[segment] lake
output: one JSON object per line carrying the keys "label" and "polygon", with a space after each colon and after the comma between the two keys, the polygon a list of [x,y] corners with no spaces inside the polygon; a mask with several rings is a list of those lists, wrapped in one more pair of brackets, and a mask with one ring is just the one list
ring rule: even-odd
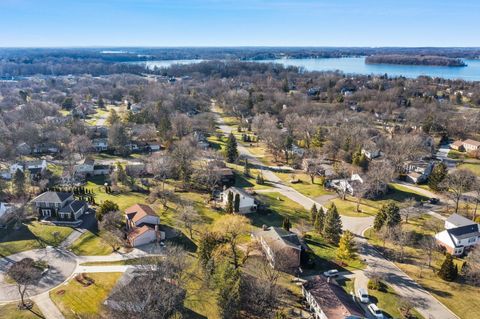
{"label": "lake", "polygon": [[[281,59],[254,61],[261,63],[277,63],[289,66],[294,66],[301,67],[308,71],[334,71],[338,70],[348,74],[365,74],[382,75],[386,73],[390,76],[402,76],[410,78],[415,78],[422,75],[451,79],[461,79],[469,81],[480,81],[480,60],[475,60],[465,59],[467,66],[465,67],[424,66],[399,65],[381,64],[365,64],[364,57],[348,57],[344,58],[321,58],[299,59]],[[163,61],[149,61],[145,63],[148,68],[161,67],[167,67],[173,64],[182,64],[197,63],[203,60],[167,60]]]}

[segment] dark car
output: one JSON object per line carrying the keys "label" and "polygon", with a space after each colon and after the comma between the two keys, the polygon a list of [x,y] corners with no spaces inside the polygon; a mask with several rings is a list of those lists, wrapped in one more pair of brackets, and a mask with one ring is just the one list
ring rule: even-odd
{"label": "dark car", "polygon": [[430,204],[437,204],[441,201],[437,198],[430,198],[429,201]]}

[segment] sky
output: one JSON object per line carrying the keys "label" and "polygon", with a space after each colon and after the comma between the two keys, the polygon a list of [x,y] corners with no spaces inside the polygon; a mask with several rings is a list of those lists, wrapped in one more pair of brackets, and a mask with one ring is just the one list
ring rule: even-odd
{"label": "sky", "polygon": [[411,46],[480,46],[480,1],[476,0],[289,0],[0,0],[0,47],[60,47],[115,46],[157,46],[161,47],[184,46]]}

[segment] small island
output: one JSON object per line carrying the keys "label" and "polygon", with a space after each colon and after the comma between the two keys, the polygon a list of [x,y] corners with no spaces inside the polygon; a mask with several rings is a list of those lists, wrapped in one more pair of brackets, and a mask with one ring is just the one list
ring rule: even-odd
{"label": "small island", "polygon": [[410,65],[439,66],[458,67],[462,67],[467,66],[463,60],[456,58],[451,58],[443,56],[421,55],[405,55],[395,54],[393,55],[374,55],[366,57],[365,62],[367,64],[387,64]]}

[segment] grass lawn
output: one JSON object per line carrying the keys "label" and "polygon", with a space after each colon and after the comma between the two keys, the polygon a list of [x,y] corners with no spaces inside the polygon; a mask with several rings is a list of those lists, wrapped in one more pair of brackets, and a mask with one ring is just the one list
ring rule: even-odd
{"label": "grass lawn", "polygon": [[[382,310],[387,317],[392,318],[402,318],[401,314],[399,310],[399,304],[400,298],[395,292],[392,287],[387,285],[385,291],[381,291],[369,289],[368,293],[370,297],[371,302],[376,303],[378,307]],[[413,310],[411,312],[414,316],[414,318],[423,319],[424,317],[420,315],[417,311]]]}
{"label": "grass lawn", "polygon": [[104,255],[108,255],[113,252],[112,248],[99,236],[91,231],[87,231],[78,238],[69,248],[77,255],[83,256]]}
{"label": "grass lawn", "polygon": [[347,196],[345,201],[340,198],[336,198],[328,202],[325,206],[328,209],[332,203],[334,203],[340,215],[358,217],[365,217],[372,216],[376,215],[379,207],[377,205],[373,206],[370,201],[362,199],[359,208],[359,212],[356,211],[357,205],[357,199],[351,196]]}
{"label": "grass lawn", "polygon": [[145,203],[146,195],[141,193],[133,192],[129,192],[117,194],[108,194],[105,192],[103,184],[104,184],[103,180],[98,179],[88,181],[85,187],[93,191],[95,199],[96,204],[98,205],[107,200],[113,201],[118,204],[121,211],[135,204],[140,203]]}
{"label": "grass lawn", "polygon": [[348,294],[355,293],[354,290],[354,279],[347,278],[343,277],[339,278],[336,278],[335,280],[339,286],[341,286],[346,293]]}
{"label": "grass lawn", "polygon": [[109,293],[121,276],[121,273],[92,273],[87,276],[94,279],[95,283],[87,287],[83,286],[74,279],[50,292],[50,297],[66,318],[81,318],[98,317],[101,310],[103,301],[107,298]]}
{"label": "grass lawn", "polygon": [[[44,225],[36,221],[28,223],[25,223],[20,229],[14,230],[10,224],[6,230],[0,230],[0,255],[5,256],[28,250],[42,248],[46,246],[58,246],[64,239],[70,235],[73,229],[69,227],[67,227]],[[54,233],[58,233],[58,237],[54,237]]]}
{"label": "grass lawn", "polygon": [[344,261],[344,265],[340,266],[336,261],[336,252],[337,246],[332,245],[324,241],[321,236],[313,232],[308,232],[308,238],[304,240],[312,250],[316,257],[315,264],[315,271],[324,271],[335,268],[335,269],[351,271],[365,268],[365,265],[360,259],[356,258],[346,261]]}
{"label": "grass lawn", "polygon": [[[396,262],[396,265],[438,299],[461,318],[480,318],[480,287],[476,287],[463,283],[461,278],[454,282],[445,282],[436,275],[444,259],[443,253],[435,252],[433,257],[431,270],[426,268],[422,269],[419,265],[424,264],[424,251],[413,245],[404,248],[408,256],[403,263]],[[427,222],[432,223],[436,222],[439,226],[443,225],[442,221],[435,219],[427,214],[417,218],[410,219],[409,224],[404,224],[402,227],[408,231],[413,231],[420,234],[433,235],[432,231],[427,230],[424,226]],[[371,243],[379,247],[383,245],[381,241],[371,229],[367,231],[366,235]],[[398,249],[398,246],[392,244],[387,242],[386,247],[392,250]],[[463,259],[456,259],[454,260],[460,270],[463,263]]]}
{"label": "grass lawn", "polygon": [[478,163],[465,163],[458,166],[459,169],[467,169],[473,172],[476,176],[480,176],[480,162]]}
{"label": "grass lawn", "polygon": [[[314,198],[325,195],[331,195],[336,193],[327,190],[321,185],[316,183],[319,183],[320,179],[316,178],[315,183],[316,184],[312,184],[309,176],[305,173],[296,171],[291,173],[275,173],[285,184],[291,187],[299,192],[304,195],[308,197]],[[297,183],[291,183],[292,177],[301,181]]]}
{"label": "grass lawn", "polygon": [[10,304],[0,305],[0,319],[34,319],[43,318],[43,316],[41,312],[37,306],[35,304],[34,307],[30,310],[19,310],[18,307],[18,303],[8,303]]}
{"label": "grass lawn", "polygon": [[247,215],[251,220],[252,224],[257,227],[262,227],[262,225],[273,226],[281,226],[285,217],[289,217],[290,221],[293,225],[293,227],[302,220],[308,221],[310,217],[308,212],[301,206],[295,202],[277,192],[273,192],[271,193],[262,193],[257,196],[260,202],[269,206],[271,212],[267,214],[265,213],[255,213]]}

